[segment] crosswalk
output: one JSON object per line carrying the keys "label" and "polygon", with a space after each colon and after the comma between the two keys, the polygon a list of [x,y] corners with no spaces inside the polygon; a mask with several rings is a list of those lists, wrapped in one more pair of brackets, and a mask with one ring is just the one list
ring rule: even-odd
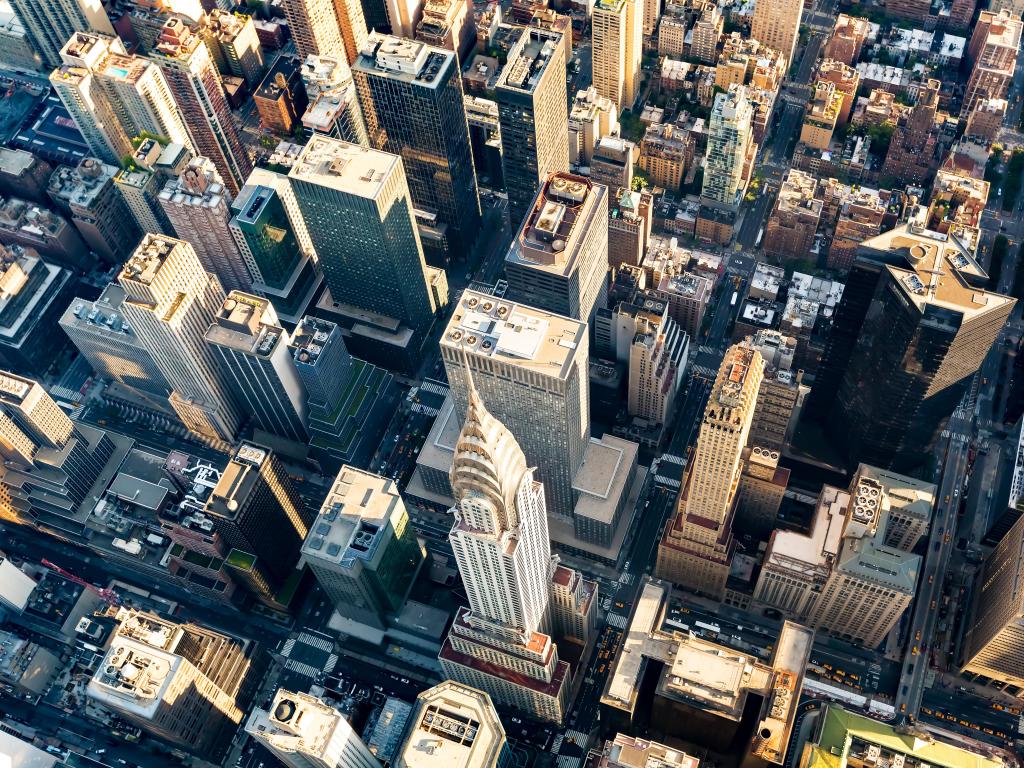
{"label": "crosswalk", "polygon": [[970,437],[959,432],[952,432],[948,429],[945,429],[941,434],[942,438],[951,440],[952,442],[965,443],[970,442]]}
{"label": "crosswalk", "polygon": [[701,353],[706,354],[714,354],[718,351],[716,349],[707,345],[700,345],[698,348]]}
{"label": "crosswalk", "polygon": [[610,626],[616,629],[625,630],[628,624],[628,619],[624,616],[612,613],[606,617],[606,623]]}
{"label": "crosswalk", "polygon": [[619,579],[619,583],[628,586],[634,582],[636,577],[632,573],[628,572],[623,572]]}
{"label": "crosswalk", "polygon": [[694,365],[691,370],[694,377],[710,379],[714,379],[717,374],[717,371],[707,367],[699,365]]}

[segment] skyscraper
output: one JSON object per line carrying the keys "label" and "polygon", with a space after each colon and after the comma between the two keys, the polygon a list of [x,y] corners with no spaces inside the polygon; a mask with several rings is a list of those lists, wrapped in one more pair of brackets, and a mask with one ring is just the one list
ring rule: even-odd
{"label": "skyscraper", "polygon": [[554,173],[545,180],[506,257],[505,272],[509,284],[510,298],[537,308],[588,323],[596,311],[607,304],[606,288],[608,265],[608,189],[585,178],[565,173]]}
{"label": "skyscraper", "polygon": [[341,712],[307,693],[294,693],[281,688],[276,693],[268,709],[254,709],[245,726],[245,731],[258,743],[265,747],[289,768],[379,768],[380,764]]}
{"label": "skyscraper", "polygon": [[397,487],[392,480],[349,466],[343,466],[338,475],[302,548],[302,557],[343,620],[381,630],[386,629],[388,620],[401,610],[424,559],[424,550],[418,540]]}
{"label": "skyscraper", "polygon": [[913,599],[922,558],[910,552],[917,540],[913,535],[905,536],[907,518],[926,523],[930,516],[935,486],[861,465],[848,490],[825,485],[820,494],[809,534],[777,529],[771,536],[754,594],[756,600],[842,638],[855,640],[870,648],[878,646],[901,618]]}
{"label": "skyscraper", "polygon": [[752,141],[751,121],[753,113],[744,85],[732,85],[727,92],[717,93],[709,122],[707,156],[701,196],[706,201],[733,209],[738,207],[752,172],[754,145]]}
{"label": "skyscraper", "polygon": [[731,527],[742,468],[742,455],[751,425],[764,367],[760,352],[746,344],[736,344],[728,350],[716,377],[701,425],[695,449],[685,474],[676,514],[670,522],[659,545],[656,575],[689,589],[721,599],[724,595],[732,557],[733,541]]}
{"label": "skyscraper", "polygon": [[367,28],[359,0],[288,0],[283,5],[289,25],[296,44],[296,51],[303,60],[310,55],[343,56],[349,65],[353,63],[366,44]]}
{"label": "skyscraper", "polygon": [[465,258],[480,229],[480,206],[463,97],[462,80],[455,52],[402,38],[373,34],[352,68],[372,147],[401,156],[415,209],[437,218],[432,228],[446,230],[447,256]]}
{"label": "skyscraper", "polygon": [[565,84],[566,54],[562,36],[559,32],[530,28],[524,30],[509,52],[506,64],[499,74],[495,89],[500,118],[503,154],[503,173],[509,198],[510,221],[517,227],[529,211],[539,185],[552,173],[569,170],[568,143],[566,139],[567,99]]}
{"label": "skyscraper", "polygon": [[788,67],[793,63],[803,6],[800,0],[762,0],[755,10],[752,22],[750,37],[764,45],[782,53]]}
{"label": "skyscraper", "polygon": [[589,436],[588,332],[585,323],[468,290],[463,295],[439,343],[457,415],[461,420],[469,407],[470,389],[465,366],[468,361],[478,388],[502,422],[515,430],[530,462],[544,486],[549,513],[569,520],[576,501],[572,483],[584,459]]}
{"label": "skyscraper", "polygon": [[234,453],[207,501],[204,512],[212,520],[214,529],[227,549],[223,563],[258,599],[275,608],[278,604],[277,594],[289,580],[301,576],[295,570],[302,544],[315,517],[307,509],[289,477],[288,471],[274,452],[267,447],[244,441]]}
{"label": "skyscraper", "polygon": [[205,270],[216,275],[226,290],[252,290],[252,280],[229,225],[231,218],[231,197],[214,163],[208,158],[199,156],[193,158],[180,176],[169,179],[158,197],[159,204],[176,233],[187,236]]}
{"label": "skyscraper", "polygon": [[925,449],[938,434],[960,400],[1014,306],[1014,299],[984,290],[986,275],[961,241],[926,229],[926,209],[920,205],[907,223],[863,242],[849,275],[808,404],[808,417],[823,424],[828,434],[836,436],[850,464],[862,461],[884,467],[895,464],[906,466],[923,459]]}
{"label": "skyscraper", "polygon": [[172,97],[170,88],[159,68],[152,62],[142,57],[127,55],[121,39],[78,32],[71,36],[59,51],[62,65],[51,73],[50,81],[93,153],[108,162],[120,165],[122,157],[133,153],[131,139],[146,132],[170,142],[193,147],[182,115]]}
{"label": "skyscraper", "polygon": [[86,693],[90,699],[152,734],[176,746],[210,758],[229,742],[243,717],[250,666],[247,643],[193,624],[176,624],[152,614],[129,609],[114,634],[103,659],[87,686]]}
{"label": "skyscraper", "polygon": [[50,0],[12,0],[11,7],[24,29],[31,47],[42,59],[44,64],[51,67],[60,65],[61,57],[60,53],[66,42],[76,33],[94,33],[114,35],[114,29],[100,0],[65,0],[61,2]]}
{"label": "skyscraper", "polygon": [[118,465],[131,446],[131,441],[121,437],[116,444],[104,431],[73,423],[37,381],[0,371],[0,455],[3,459],[0,478],[14,510],[43,526],[78,535],[82,533],[85,521],[91,513],[90,492],[101,478],[111,479],[113,471],[107,472],[108,463],[115,454]]}
{"label": "skyscraper", "polygon": [[305,313],[322,279],[315,266],[315,253],[290,184],[286,176],[261,168],[255,168],[231,206],[233,215],[228,224],[252,282],[252,291],[271,300],[278,315],[285,323],[297,323]]}
{"label": "skyscraper", "polygon": [[488,693],[448,680],[419,694],[411,720],[412,725],[395,764],[396,768],[434,768],[440,764],[449,768],[502,768],[510,757],[504,730]]}
{"label": "skyscraper", "polygon": [[398,322],[370,341],[379,355],[380,343],[402,346],[416,357],[431,327],[436,307],[427,283],[427,269],[418,235],[403,164],[398,156],[316,135],[307,144],[289,175],[300,208],[337,312],[363,324],[377,317]]}
{"label": "skyscraper", "polygon": [[549,597],[549,573],[552,566],[543,487],[535,478],[513,434],[487,411],[469,376],[467,413],[456,446],[450,477],[456,503],[455,522],[449,537],[470,606],[459,610],[439,658],[444,675],[484,690],[500,705],[514,708],[534,717],[561,724],[568,704],[570,671],[567,663],[559,660],[558,649],[551,637],[541,631]]}
{"label": "skyscraper", "polygon": [[592,11],[593,47],[592,65],[593,84],[599,95],[610,99],[618,111],[631,108],[639,94],[643,37],[644,0],[597,0]]}
{"label": "skyscraper", "polygon": [[221,78],[208,47],[199,35],[195,34],[178,18],[170,18],[163,27],[156,48],[149,56],[160,68],[169,86],[174,99],[183,116],[196,152],[212,161],[231,194],[235,196],[252,169],[252,163],[238,136],[224,92]]}
{"label": "skyscraper", "polygon": [[232,441],[238,431],[241,415],[222,371],[204,337],[224,301],[225,294],[218,280],[203,268],[192,246],[187,242],[162,236],[148,235],[120,272],[118,281],[126,294],[123,312],[173,389],[170,400],[172,406],[188,429],[210,440]]}
{"label": "skyscraper", "polygon": [[1024,687],[1024,516],[1014,524],[984,561],[965,640],[963,672],[980,675],[1017,687]]}
{"label": "skyscraper", "polygon": [[153,356],[130,324],[125,321],[122,306],[126,297],[125,291],[115,282],[105,287],[99,298],[95,300],[76,298],[68,306],[58,323],[99,378],[118,383],[134,391],[149,394],[164,405],[171,389]]}
{"label": "skyscraper", "polygon": [[256,427],[278,437],[304,444],[309,436],[306,427],[306,393],[296,370],[289,347],[290,335],[279,323],[273,306],[267,299],[233,290],[224,301],[205,337],[221,361],[225,375],[238,399]]}
{"label": "skyscraper", "polygon": [[299,321],[290,343],[295,365],[307,395],[307,424],[310,435],[310,457],[318,462],[323,474],[335,475],[345,463],[360,466],[367,465],[378,446],[383,432],[397,406],[399,392],[392,374],[365,361],[352,357],[347,350],[341,331],[335,323],[309,315]]}

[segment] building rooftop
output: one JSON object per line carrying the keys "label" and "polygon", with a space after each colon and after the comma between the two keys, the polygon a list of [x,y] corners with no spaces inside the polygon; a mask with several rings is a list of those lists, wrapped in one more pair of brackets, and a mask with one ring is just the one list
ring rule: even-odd
{"label": "building rooftop", "polygon": [[207,502],[205,511],[209,514],[232,521],[238,517],[240,509],[244,509],[250,493],[254,490],[262,465],[270,458],[270,449],[250,443],[243,442],[237,449],[223,471]]}
{"label": "building rooftop", "polygon": [[37,585],[34,579],[20,569],[8,558],[0,554],[0,606],[6,606],[15,611],[20,612],[24,611],[28,604],[29,598]]}
{"label": "building rooftop", "polygon": [[346,465],[339,472],[302,547],[303,558],[307,561],[332,563],[345,567],[354,567],[357,561],[372,562],[392,525],[392,519],[396,508],[405,508],[397,487],[391,479]]}
{"label": "building rooftop", "polygon": [[315,99],[324,92],[348,85],[352,79],[350,69],[347,62],[343,58],[323,55],[318,56],[310,54],[303,62],[301,68],[301,75],[310,101]]}
{"label": "building rooftop", "polygon": [[323,186],[367,199],[375,199],[400,161],[398,156],[331,138],[317,135],[312,137],[306,145],[289,173],[289,178]]}
{"label": "building rooftop", "polygon": [[298,60],[291,56],[283,55],[277,57],[256,89],[254,96],[274,101],[280,98],[283,94],[288,93],[293,86],[293,79],[300,66]]}
{"label": "building rooftop", "polygon": [[353,64],[353,70],[359,70],[426,87],[436,87],[443,82],[442,74],[455,65],[455,52],[431,46],[419,41],[373,32]]}
{"label": "building rooftop", "polygon": [[88,685],[89,695],[100,702],[131,713],[137,717],[150,720],[156,713],[183,660],[175,649],[183,634],[180,627],[148,614],[129,610],[114,636],[103,660]]}
{"label": "building rooftop", "polygon": [[778,212],[799,212],[816,218],[820,217],[824,201],[816,198],[815,194],[818,188],[818,180],[813,176],[796,169],[790,169],[780,188],[778,195],[777,208]]}
{"label": "building rooftop", "polygon": [[[338,728],[349,729],[347,722],[343,724],[343,714],[319,699],[304,693],[294,693],[281,688],[276,693],[268,709],[255,708],[245,726],[245,731],[270,747],[286,753],[295,753],[324,763],[338,757],[332,754],[332,741]],[[347,738],[358,738],[351,735]]]}
{"label": "building rooftop", "polygon": [[600,438],[591,438],[587,446],[582,463],[574,478],[572,487],[581,494],[574,509],[574,515],[589,518],[608,524],[612,522],[623,495],[628,491],[632,476],[631,470],[636,463],[639,447],[636,443],[606,434]]}
{"label": "building rooftop", "polygon": [[505,743],[505,732],[488,695],[482,691],[448,680],[422,693],[417,698],[411,731],[406,739],[400,762],[408,768],[497,768]]}
{"label": "building rooftop", "polygon": [[30,169],[38,162],[37,158],[32,154],[20,149],[14,149],[6,147],[0,147],[0,172],[13,176],[19,176]]}
{"label": "building rooftop", "polygon": [[155,234],[147,234],[133,254],[124,264],[119,275],[119,280],[125,279],[130,280],[148,285],[152,284],[163,265],[175,247],[183,246],[184,242],[173,238]]}
{"label": "building rooftop", "polygon": [[367,747],[378,759],[387,764],[393,764],[403,742],[409,720],[412,714],[412,705],[398,698],[388,696],[366,740]]}
{"label": "building rooftop", "polygon": [[233,290],[224,300],[205,336],[207,342],[263,358],[269,358],[280,344],[287,343],[286,331],[280,326],[272,304],[266,298]]}
{"label": "building rooftop", "polygon": [[528,267],[556,275],[568,275],[578,267],[577,257],[594,220],[600,213],[601,201],[607,197],[607,187],[593,183],[587,178],[566,173],[555,173],[550,176],[538,192],[531,211],[526,218],[506,258],[506,262]]}
{"label": "building rooftop", "polygon": [[782,763],[789,740],[804,669],[810,656],[814,632],[797,624],[785,621],[771,665],[763,664],[753,657],[704,640],[692,634],[661,628],[671,590],[668,582],[646,579],[629,624],[622,647],[614,662],[601,699],[602,704],[630,712],[634,709],[639,689],[648,660],[664,664],[657,688],[658,695],[680,701],[701,710],[736,722],[742,717],[748,693],[764,696],[761,728],[772,732],[753,744],[758,755],[771,762]]}
{"label": "building rooftop", "polygon": [[585,341],[587,324],[525,305],[518,304],[474,291],[465,290],[440,341],[441,346],[457,351],[465,348],[470,352],[504,363],[531,370],[544,376],[562,378],[568,376],[579,345]]}
{"label": "building rooftop", "polygon": [[1015,302],[1012,298],[976,287],[980,278],[986,274],[971,252],[958,239],[926,229],[923,222],[927,211],[920,205],[908,222],[862,242],[861,247],[881,251],[898,251],[905,254],[908,266],[904,268],[887,265],[887,269],[900,287],[906,300],[915,305],[923,312],[929,304],[960,313],[967,319],[1000,309]]}
{"label": "building rooftop", "polygon": [[511,47],[506,64],[499,75],[496,88],[528,93],[532,93],[541,80],[550,60],[562,42],[562,34],[555,32],[531,27],[522,31],[518,41]]}
{"label": "building rooftop", "polygon": [[94,158],[86,158],[75,168],[61,166],[51,175],[48,185],[48,193],[64,201],[70,206],[86,209],[92,208],[97,198],[109,181],[117,174],[118,170],[115,166],[106,164]]}
{"label": "building rooftop", "polygon": [[998,758],[985,756],[936,739],[924,739],[908,733],[899,733],[891,726],[873,719],[846,711],[833,704],[827,704],[820,716],[821,720],[815,732],[819,733],[816,743],[808,743],[802,765],[806,768],[843,768],[867,765],[899,765],[908,768],[927,768],[932,765],[946,768],[1002,768],[1005,764]]}
{"label": "building rooftop", "polygon": [[613,740],[606,742],[601,761],[597,764],[597,768],[697,768],[699,762],[696,758],[676,749],[654,742],[618,733]]}

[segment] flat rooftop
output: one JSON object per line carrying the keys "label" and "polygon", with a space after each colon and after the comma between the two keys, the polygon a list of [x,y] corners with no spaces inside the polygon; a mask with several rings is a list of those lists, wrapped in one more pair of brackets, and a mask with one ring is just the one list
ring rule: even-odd
{"label": "flat rooftop", "polygon": [[638,444],[605,433],[601,438],[591,438],[587,446],[582,463],[573,481],[573,488],[582,494],[573,512],[609,525],[612,521],[623,495],[627,490],[632,474],[629,469],[635,467],[639,448]]}
{"label": "flat rooftop", "polygon": [[463,349],[472,356],[485,357],[495,362],[519,367],[545,376],[563,379],[567,377],[580,344],[585,342],[587,327],[585,323],[475,291],[465,290],[440,341],[441,346],[450,350],[452,354],[461,355]]}
{"label": "flat rooftop", "polygon": [[396,508],[404,505],[395,483],[390,479],[346,465],[339,472],[302,547],[303,558],[309,561],[330,563],[350,568],[357,560],[372,561],[391,524],[391,520]]}
{"label": "flat rooftop", "polygon": [[445,79],[441,76],[454,65],[455,52],[434,47],[421,42],[391,35],[372,33],[352,66],[352,70],[367,72],[424,87],[437,88]]}
{"label": "flat rooftop", "polygon": [[326,187],[360,197],[374,200],[379,194],[390,175],[401,162],[399,156],[316,134],[307,143],[289,173],[290,179]]}
{"label": "flat rooftop", "polygon": [[567,275],[577,268],[579,251],[598,216],[602,218],[601,225],[606,226],[603,220],[606,214],[600,202],[607,197],[607,188],[593,183],[587,178],[567,173],[556,173],[551,175],[538,192],[531,211],[524,222],[512,247],[506,257],[506,262],[557,275]]}
{"label": "flat rooftop", "polygon": [[561,33],[531,27],[524,30],[509,52],[506,64],[499,75],[496,88],[529,93],[533,92],[542,79],[549,63],[559,46],[563,45]]}
{"label": "flat rooftop", "polygon": [[960,313],[968,320],[993,311],[1008,311],[1014,302],[1012,298],[976,287],[979,277],[985,274],[972,253],[961,245],[957,239],[925,229],[920,218],[924,213],[922,207],[910,222],[864,241],[860,247],[883,251],[899,251],[906,255],[906,267],[885,266],[906,298],[923,312],[929,304]]}
{"label": "flat rooftop", "polygon": [[223,471],[206,504],[207,513],[229,520],[236,519],[240,510],[244,507],[249,495],[256,486],[261,466],[269,459],[270,453],[269,449],[249,443],[242,443]]}
{"label": "flat rooftop", "polygon": [[505,733],[488,695],[474,688],[451,681],[447,681],[421,693],[416,702],[412,728],[406,740],[401,762],[410,768],[494,768],[498,763],[505,744]]}
{"label": "flat rooftop", "polygon": [[264,358],[269,357],[285,339],[285,331],[278,323],[271,303],[265,298],[238,291],[233,291],[226,297],[205,336],[207,342]]}

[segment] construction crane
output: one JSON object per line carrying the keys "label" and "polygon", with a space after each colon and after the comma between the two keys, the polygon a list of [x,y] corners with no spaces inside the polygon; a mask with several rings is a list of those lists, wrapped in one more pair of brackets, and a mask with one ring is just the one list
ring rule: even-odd
{"label": "construction crane", "polygon": [[122,605],[122,601],[120,597],[114,590],[107,588],[101,589],[59,566],[43,558],[40,562],[44,566],[54,571],[66,579],[83,587],[91,591],[97,595],[109,605],[116,606]]}

